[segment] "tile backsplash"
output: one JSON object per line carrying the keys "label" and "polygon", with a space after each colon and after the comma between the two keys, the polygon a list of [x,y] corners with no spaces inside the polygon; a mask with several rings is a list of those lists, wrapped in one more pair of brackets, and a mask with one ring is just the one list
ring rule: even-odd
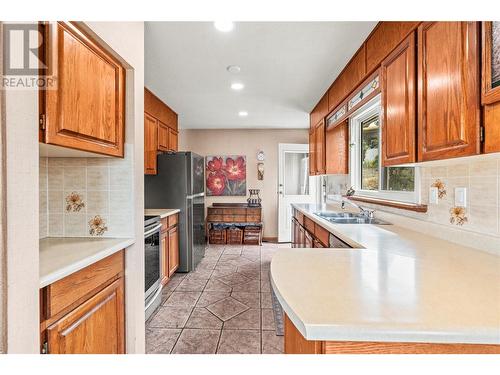
{"label": "tile backsplash", "polygon": [[40,238],[51,237],[128,237],[133,234],[133,197],[132,160],[131,149],[126,149],[126,159],[110,158],[40,158]]}
{"label": "tile backsplash", "polygon": [[[408,217],[465,231],[473,232],[479,234],[500,237],[500,154],[493,154],[447,160],[417,165],[420,170],[420,182],[421,202],[428,205],[428,212],[420,213],[364,203],[363,205],[377,210]],[[339,176],[327,176],[327,194],[345,194],[344,186],[350,186],[349,174]],[[466,207],[455,206],[455,189],[457,188],[463,187],[467,189],[466,202]],[[438,187],[438,204],[429,204],[429,191],[431,187]]]}

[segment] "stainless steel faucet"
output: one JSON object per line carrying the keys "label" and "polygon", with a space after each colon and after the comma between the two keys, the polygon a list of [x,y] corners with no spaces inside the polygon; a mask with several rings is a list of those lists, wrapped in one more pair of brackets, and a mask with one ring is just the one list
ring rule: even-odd
{"label": "stainless steel faucet", "polygon": [[[364,208],[360,206],[351,200],[343,198],[342,197],[341,207],[344,211],[346,202],[355,207],[360,211],[360,214],[367,218],[372,219],[374,218],[374,214],[375,210]],[[346,196],[349,197],[354,195],[355,191],[351,186],[347,191]]]}

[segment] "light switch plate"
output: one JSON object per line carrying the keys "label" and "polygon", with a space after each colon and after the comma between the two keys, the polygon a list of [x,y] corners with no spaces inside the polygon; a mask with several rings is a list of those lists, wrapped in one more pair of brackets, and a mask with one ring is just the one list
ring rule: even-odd
{"label": "light switch plate", "polygon": [[438,188],[436,187],[430,187],[429,190],[429,203],[432,204],[438,204]]}
{"label": "light switch plate", "polygon": [[462,207],[466,207],[467,195],[467,188],[463,187],[459,187],[455,188],[455,206]]}

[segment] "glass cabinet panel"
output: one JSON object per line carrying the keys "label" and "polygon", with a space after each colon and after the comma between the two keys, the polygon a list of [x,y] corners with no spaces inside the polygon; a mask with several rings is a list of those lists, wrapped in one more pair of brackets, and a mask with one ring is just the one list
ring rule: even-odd
{"label": "glass cabinet panel", "polygon": [[491,36],[491,88],[500,87],[500,21],[492,21]]}

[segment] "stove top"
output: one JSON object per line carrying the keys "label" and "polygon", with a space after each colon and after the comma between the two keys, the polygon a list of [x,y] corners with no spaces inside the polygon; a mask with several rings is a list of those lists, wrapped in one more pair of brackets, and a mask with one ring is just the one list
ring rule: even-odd
{"label": "stove top", "polygon": [[145,221],[144,224],[145,227],[150,225],[156,222],[159,222],[160,220],[160,216],[154,215],[145,215],[144,218]]}

